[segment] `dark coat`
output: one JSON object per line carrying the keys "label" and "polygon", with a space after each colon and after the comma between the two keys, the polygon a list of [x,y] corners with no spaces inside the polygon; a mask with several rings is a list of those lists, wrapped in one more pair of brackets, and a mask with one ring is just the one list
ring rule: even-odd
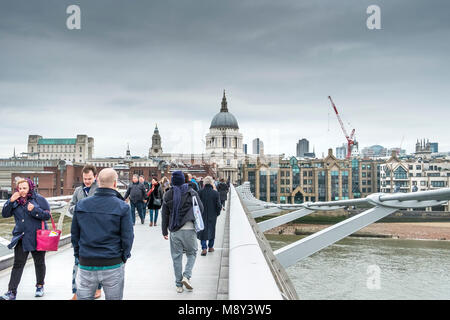
{"label": "dark coat", "polygon": [[[161,208],[162,204],[163,195],[162,188],[159,183],[157,184],[156,184],[154,189],[150,195],[149,199],[148,200],[147,207],[150,209],[158,210]],[[160,199],[161,199],[161,205],[156,205],[153,203],[155,198]],[[149,190],[150,191],[151,190],[151,186]]]}
{"label": "dark coat", "polygon": [[[143,182],[146,194],[148,193],[151,188],[151,185],[146,181]],[[145,199],[148,200],[148,198],[146,195]]]}
{"label": "dark coat", "polygon": [[219,192],[220,196],[220,200],[222,201],[227,200],[228,187],[226,183],[222,182],[220,182],[217,187],[217,191]]}
{"label": "dark coat", "polygon": [[[11,242],[8,246],[9,249],[14,248],[20,239],[22,239],[23,251],[36,251],[36,230],[41,229],[42,227],[42,221],[44,221],[45,228],[47,228],[46,220],[50,219],[50,206],[45,198],[35,192],[33,192],[31,197],[25,205],[21,205],[16,201],[12,203],[8,200],[4,205],[2,211],[2,215],[5,219],[14,215],[15,222],[15,226],[12,233],[13,235]],[[34,209],[30,212],[27,207],[30,202],[34,205]]]}
{"label": "dark coat", "polygon": [[146,196],[145,188],[144,184],[138,182],[136,183],[131,182],[129,185],[124,198],[126,199],[129,197],[131,202],[135,204],[139,202],[143,202],[145,200]]}
{"label": "dark coat", "polygon": [[[192,197],[196,196],[199,207],[201,212],[205,211],[204,210],[203,205],[201,201],[199,196],[195,190],[189,187],[188,191],[181,195],[181,202],[179,210],[180,219],[180,225],[183,226],[186,222],[190,221],[195,222],[195,219],[193,211],[193,206]],[[167,237],[168,231],[170,219],[173,209],[173,186],[167,191],[166,191],[163,198],[162,215],[162,234]],[[178,229],[174,230],[169,230],[171,233],[180,229]]]}
{"label": "dark coat", "polygon": [[130,206],[125,202],[123,197],[115,190],[107,188],[98,188],[93,196],[80,200],[75,207],[72,223],[71,232],[71,238],[74,251],[74,257],[79,258],[100,260],[103,259],[119,259],[124,262],[129,258],[134,238],[134,233],[130,213]]}
{"label": "dark coat", "polygon": [[197,238],[200,240],[211,240],[215,238],[215,233],[217,217],[220,215],[222,207],[220,202],[219,193],[213,189],[213,188],[210,184],[206,184],[204,188],[200,190],[199,195],[204,207],[204,212],[203,210],[202,216],[204,224],[204,230],[197,233]]}

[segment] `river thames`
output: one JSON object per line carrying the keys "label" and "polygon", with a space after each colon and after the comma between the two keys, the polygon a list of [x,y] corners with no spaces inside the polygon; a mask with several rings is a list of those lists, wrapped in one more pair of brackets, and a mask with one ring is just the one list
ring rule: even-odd
{"label": "river thames", "polygon": [[[286,269],[293,283],[301,300],[334,299],[356,300],[361,299],[387,300],[396,299],[450,299],[450,241],[441,241],[364,238],[346,238],[333,245],[324,249]],[[265,235],[274,250],[303,237],[293,235]]]}

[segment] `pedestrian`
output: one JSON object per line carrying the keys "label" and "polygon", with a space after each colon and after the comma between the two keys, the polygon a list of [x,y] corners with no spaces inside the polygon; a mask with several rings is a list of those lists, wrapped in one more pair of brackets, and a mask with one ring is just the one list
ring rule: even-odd
{"label": "pedestrian", "polygon": [[197,192],[199,191],[199,187],[197,183],[193,178],[191,174],[187,174],[185,173],[183,174],[187,177],[186,179],[186,183]]}
{"label": "pedestrian", "polygon": [[228,187],[223,178],[222,179],[221,177],[220,182],[217,186],[217,191],[219,192],[221,204],[223,209],[225,209],[225,202],[227,199]]}
{"label": "pedestrian", "polygon": [[163,194],[161,184],[156,180],[155,176],[152,180],[152,186],[148,193],[147,192],[148,202],[147,207],[149,208],[150,216],[150,221],[149,226],[157,226],[157,224],[158,212],[162,205]]}
{"label": "pedestrian", "polygon": [[222,207],[220,200],[220,196],[218,192],[213,189],[214,182],[211,176],[207,176],[204,180],[204,188],[199,192],[199,196],[203,205],[204,209],[202,215],[203,220],[204,224],[204,229],[196,234],[201,243],[202,250],[201,255],[206,256],[207,252],[214,252],[214,245],[216,225],[217,217],[220,215]]}
{"label": "pedestrian", "polygon": [[93,196],[83,199],[76,204],[72,221],[71,238],[74,250],[74,255],[79,261],[79,268],[76,279],[78,300],[93,300],[98,283],[102,282],[106,300],[122,300],[123,296],[124,284],[125,263],[130,258],[134,235],[131,219],[129,213],[129,206],[125,203],[124,199],[117,190],[117,172],[111,168],[101,170],[98,176],[99,187]]}
{"label": "pedestrian", "polygon": [[[69,204],[69,212],[73,217],[75,207],[78,202],[82,199],[93,196],[98,187],[97,180],[97,170],[95,166],[91,165],[85,165],[82,170],[82,174],[83,184],[75,189],[74,193],[71,200]],[[76,277],[78,270],[79,262],[77,258],[75,258],[75,261],[72,274],[72,293],[73,295],[72,300],[77,300],[76,290],[77,292],[76,283]],[[102,286],[100,282],[93,298],[97,299],[101,297],[101,290]]]}
{"label": "pedestrian", "polygon": [[135,222],[135,211],[137,210],[138,214],[141,219],[141,224],[144,224],[145,215],[144,217],[143,214],[145,209],[145,205],[144,201],[146,196],[145,189],[144,185],[138,181],[138,174],[134,174],[132,178],[132,183],[130,183],[127,190],[124,198],[128,202],[129,197],[131,213],[131,219],[134,226]]}
{"label": "pedestrian", "polygon": [[44,283],[46,271],[45,258],[45,251],[37,251],[36,231],[42,228],[42,221],[44,221],[45,228],[47,228],[46,220],[50,219],[50,206],[46,199],[37,193],[33,181],[27,178],[18,180],[15,191],[11,197],[4,205],[2,211],[2,215],[5,219],[14,215],[15,225],[12,233],[13,237],[8,247],[10,249],[14,248],[14,261],[7,292],[0,298],[0,300],[16,300],[17,295],[17,291],[28,256],[30,252],[34,261],[34,265],[36,276],[36,288],[35,297],[42,297],[44,294]]}
{"label": "pedestrian", "polygon": [[[139,182],[143,184],[145,189],[145,194],[148,195],[146,194],[148,193],[150,189],[150,185],[146,180],[145,182],[145,177],[142,175],[140,175],[139,178]],[[144,221],[146,214],[148,201],[148,197],[146,195],[143,201],[144,201],[143,211]]]}
{"label": "pedestrian", "polygon": [[[176,290],[179,294],[183,292],[183,285],[188,289],[192,291],[193,287],[190,281],[192,275],[192,271],[195,263],[198,245],[195,227],[195,219],[193,209],[193,198],[194,196],[202,213],[203,206],[197,192],[190,187],[186,182],[187,180],[182,171],[174,171],[172,174],[172,187],[164,194],[162,210],[162,233],[165,239],[169,240],[168,229],[170,232],[170,247],[175,277]],[[184,251],[186,253],[187,259],[184,273],[183,271],[182,260]]]}
{"label": "pedestrian", "polygon": [[201,176],[198,182],[200,190],[203,189],[204,185],[204,182],[202,177]]}
{"label": "pedestrian", "polygon": [[163,176],[160,182],[160,184],[162,188],[163,194],[170,188],[170,182],[168,178],[164,176],[164,178]]}

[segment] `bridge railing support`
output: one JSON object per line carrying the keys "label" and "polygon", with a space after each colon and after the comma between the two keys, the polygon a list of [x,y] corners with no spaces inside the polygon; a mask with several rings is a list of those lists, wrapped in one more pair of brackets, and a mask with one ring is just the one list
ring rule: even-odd
{"label": "bridge railing support", "polygon": [[316,211],[324,211],[340,209],[350,206],[356,206],[362,204],[368,204],[374,207],[354,216],[275,251],[274,254],[283,267],[288,267],[324,248],[371,224],[393,213],[399,209],[431,207],[441,205],[447,203],[450,199],[450,188],[444,188],[435,190],[409,193],[384,194],[380,193],[371,194],[365,198],[324,202],[308,202],[301,204],[278,204],[263,202],[254,198],[250,191],[249,183],[245,182],[243,185],[236,188],[244,203],[250,206],[250,211],[254,213],[272,208],[281,210],[294,209],[298,210],[258,223],[259,230],[263,232],[280,225],[287,223]]}

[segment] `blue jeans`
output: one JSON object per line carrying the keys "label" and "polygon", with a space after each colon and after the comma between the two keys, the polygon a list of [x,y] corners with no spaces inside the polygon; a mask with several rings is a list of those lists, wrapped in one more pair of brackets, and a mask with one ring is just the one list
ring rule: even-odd
{"label": "blue jeans", "polygon": [[[150,222],[152,222],[156,224],[158,216],[158,209],[150,209]],[[154,221],[153,218],[153,210],[154,212]]]}
{"label": "blue jeans", "polygon": [[[195,263],[197,250],[198,246],[197,237],[197,233],[193,230],[178,230],[178,231],[170,233],[170,247],[171,255],[173,262],[174,271],[175,275],[175,283],[177,287],[182,287],[182,282],[183,276],[190,279],[192,275],[192,270]],[[185,252],[187,257],[187,261],[185,267],[185,272],[182,271],[183,268],[182,263],[183,256],[183,252]]]}
{"label": "blue jeans", "polygon": [[130,210],[131,218],[134,225],[135,223],[135,211],[137,210],[139,216],[142,220],[145,219],[145,204],[144,202],[140,202],[134,203],[130,201]]}
{"label": "blue jeans", "polygon": [[[206,250],[208,248],[213,248],[214,246],[214,239],[210,239],[210,240],[201,240],[201,244],[202,250]],[[208,241],[208,245],[207,246],[207,241]]]}

